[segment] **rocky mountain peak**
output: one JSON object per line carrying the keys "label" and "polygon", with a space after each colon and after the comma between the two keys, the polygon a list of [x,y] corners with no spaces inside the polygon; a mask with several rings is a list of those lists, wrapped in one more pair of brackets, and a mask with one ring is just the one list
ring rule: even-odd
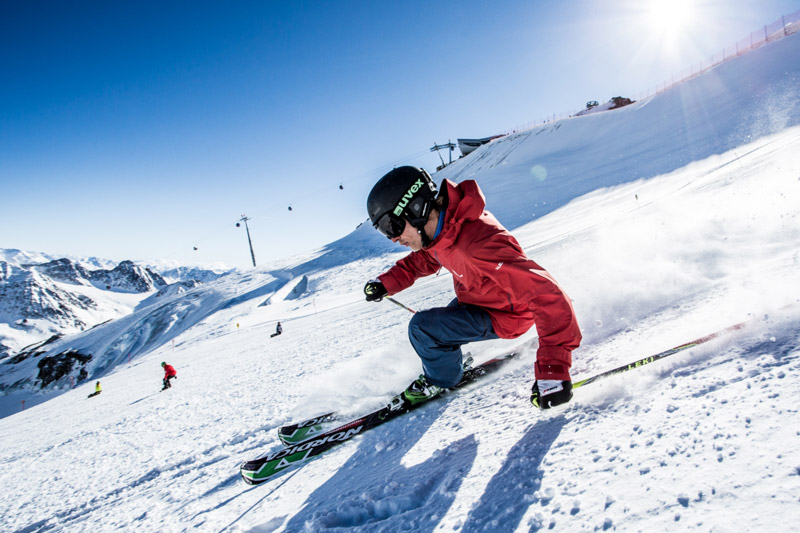
{"label": "rocky mountain peak", "polygon": [[43,274],[55,280],[68,283],[83,285],[89,285],[90,273],[83,267],[66,258],[61,258],[38,266],[36,269]]}
{"label": "rocky mountain peak", "polygon": [[100,288],[104,288],[110,290],[119,290],[127,292],[134,292],[139,293],[148,292],[159,289],[167,285],[167,283],[159,274],[152,271],[148,268],[136,265],[131,261],[127,260],[122,262],[111,270],[97,270],[92,272],[89,279]]}

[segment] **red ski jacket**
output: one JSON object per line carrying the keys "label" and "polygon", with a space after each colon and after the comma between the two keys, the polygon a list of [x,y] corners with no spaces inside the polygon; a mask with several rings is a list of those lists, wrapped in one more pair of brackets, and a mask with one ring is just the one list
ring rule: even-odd
{"label": "red ski jacket", "polygon": [[489,314],[496,334],[502,338],[515,338],[525,333],[535,324],[539,338],[539,346],[535,371],[536,379],[551,379],[570,380],[571,351],[580,345],[581,335],[571,302],[555,280],[539,265],[527,257],[517,241],[485,208],[485,198],[477,183],[471,180],[457,184],[446,179],[442,187],[448,199],[444,224],[440,233],[428,247],[411,253],[378,278],[391,296],[411,286],[418,278],[436,273],[442,266],[452,273],[455,292],[460,303],[476,305],[485,309]]}
{"label": "red ski jacket", "polygon": [[176,376],[176,371],[173,366],[172,366],[168,364],[163,367],[165,371],[165,374],[164,379],[168,379],[168,378]]}

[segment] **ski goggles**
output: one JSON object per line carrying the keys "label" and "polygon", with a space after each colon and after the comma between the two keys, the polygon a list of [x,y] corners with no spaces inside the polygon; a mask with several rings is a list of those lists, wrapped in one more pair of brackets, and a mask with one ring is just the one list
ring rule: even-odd
{"label": "ski goggles", "polygon": [[406,224],[406,220],[403,218],[395,216],[393,213],[387,212],[377,220],[374,226],[379,232],[387,237],[387,238],[392,239],[399,237],[404,231]]}

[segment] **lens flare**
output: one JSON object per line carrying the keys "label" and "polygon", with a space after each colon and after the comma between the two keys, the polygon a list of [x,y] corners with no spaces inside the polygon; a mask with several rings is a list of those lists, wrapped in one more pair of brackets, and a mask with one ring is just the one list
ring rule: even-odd
{"label": "lens flare", "polygon": [[538,181],[544,181],[547,177],[547,171],[545,167],[537,164],[530,169],[530,173],[532,177]]}

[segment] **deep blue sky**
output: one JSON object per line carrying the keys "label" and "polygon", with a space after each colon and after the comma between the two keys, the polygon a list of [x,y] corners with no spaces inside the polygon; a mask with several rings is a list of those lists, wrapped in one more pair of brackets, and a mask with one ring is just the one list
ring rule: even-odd
{"label": "deep blue sky", "polygon": [[[372,183],[396,163],[413,163],[433,170],[440,160],[428,148],[458,137],[481,137],[522,127],[555,113],[574,112],[590,100],[605,101],[616,95],[636,97],[690,65],[706,59],[765,24],[800,9],[800,1],[671,0],[665,13],[653,17],[648,0],[566,1],[555,2],[511,1],[483,2],[3,2],[0,9],[0,246],[55,254],[141,260],[174,259],[184,263],[249,265],[249,254],[243,229],[234,227],[241,214],[248,214],[257,258],[261,263],[312,248],[342,237],[366,218],[365,200]],[[687,2],[688,17],[671,23],[666,19],[681,12]]]}

